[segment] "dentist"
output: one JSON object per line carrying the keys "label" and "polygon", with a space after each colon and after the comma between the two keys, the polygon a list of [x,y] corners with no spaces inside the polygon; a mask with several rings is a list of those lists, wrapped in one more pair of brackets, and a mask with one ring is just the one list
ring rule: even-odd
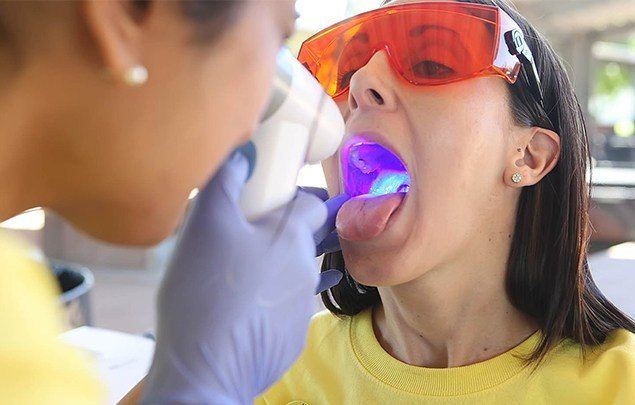
{"label": "dentist", "polygon": [[[314,258],[316,247],[330,232],[341,198],[324,203],[312,193],[299,191],[293,203],[253,223],[246,222],[236,202],[249,171],[245,158],[231,152],[249,139],[268,97],[277,51],[294,26],[294,1],[176,1],[122,0],[114,1],[50,2],[14,1],[0,4],[0,222],[30,208],[42,206],[58,213],[84,232],[103,241],[127,245],[151,245],[172,234],[182,218],[192,188],[202,190],[184,229],[158,295],[157,352],[142,395],[145,403],[247,403],[281,376],[302,350],[318,279]],[[54,282],[43,266],[29,258],[27,247],[0,233],[0,396],[6,403],[101,403],[101,390],[77,353],[57,341],[61,326]],[[337,282],[339,274],[333,274],[320,287],[327,287]]]}

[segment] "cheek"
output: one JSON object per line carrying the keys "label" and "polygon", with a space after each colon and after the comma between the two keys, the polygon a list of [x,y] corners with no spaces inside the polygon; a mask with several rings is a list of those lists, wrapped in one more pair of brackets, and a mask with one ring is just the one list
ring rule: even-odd
{"label": "cheek", "polygon": [[[450,197],[461,197],[461,202],[477,199],[486,194],[501,181],[500,174],[504,167],[504,159],[509,133],[508,115],[503,113],[509,108],[505,102],[505,89],[489,85],[491,81],[474,80],[447,90],[449,94],[440,93],[433,111],[413,124],[416,129],[416,138],[414,144],[416,167],[420,174],[417,179],[419,184],[430,192],[444,197],[449,205],[455,203]],[[429,116],[438,118],[430,120]]]}
{"label": "cheek", "polygon": [[328,189],[330,195],[335,195],[339,194],[343,191],[341,186],[341,182],[339,172],[339,151],[335,155],[327,159],[322,162],[322,166],[326,180]]}
{"label": "cheek", "polygon": [[[337,153],[331,157],[321,162],[330,195],[336,195],[343,192],[340,175],[340,155],[341,149],[339,149]],[[335,101],[341,113],[345,120],[348,118],[348,106],[346,96],[342,96]]]}
{"label": "cheek", "polygon": [[[209,67],[210,75],[217,75],[207,95],[210,110],[215,116],[214,125],[227,125],[226,133],[219,134],[219,136],[237,138],[233,145],[237,145],[246,142],[256,128],[262,113],[265,108],[270,95],[273,78],[275,71],[275,58],[278,48],[271,46],[256,47],[249,52],[249,46],[245,45],[246,49],[224,68],[224,72],[219,75],[213,65]],[[273,37],[268,42],[276,43]],[[234,46],[241,46],[239,43]]]}
{"label": "cheek", "polygon": [[[496,98],[485,90],[480,90],[486,101],[475,96],[477,89],[467,88],[449,89],[448,94],[438,93],[435,104],[427,103],[425,107],[429,113],[412,123],[414,135],[413,144],[414,177],[416,186],[410,191],[415,191],[411,212],[412,232],[409,242],[404,248],[417,263],[435,263],[453,255],[455,251],[469,241],[487,221],[496,220],[498,203],[493,196],[501,194],[507,140],[509,136],[507,116],[498,112],[509,108],[498,94]],[[461,92],[465,94],[454,94],[450,91]]]}
{"label": "cheek", "polygon": [[[501,136],[501,134],[483,130],[477,126],[467,125],[450,128],[456,136],[429,142],[433,148],[425,153],[424,158],[418,165],[420,176],[416,179],[419,190],[421,217],[415,220],[420,222],[422,231],[432,235],[444,235],[439,238],[445,240],[445,245],[457,243],[456,238],[461,238],[470,233],[471,229],[482,220],[483,209],[487,208],[490,195],[495,192],[499,180],[498,169],[500,165],[497,156],[496,145],[488,138]],[[454,230],[449,232],[441,232],[444,228]]]}
{"label": "cheek", "polygon": [[255,2],[244,5],[243,14],[239,20],[214,48],[207,57],[201,79],[205,82],[205,90],[202,95],[208,115],[204,120],[211,124],[215,136],[226,139],[234,147],[246,142],[256,128],[269,98],[276,67],[276,56],[280,48],[280,34],[271,12],[271,8]]}
{"label": "cheek", "polygon": [[[269,98],[273,76],[275,71],[275,59],[278,49],[277,44],[279,39],[270,26],[267,24],[254,33],[263,41],[250,41],[251,36],[241,35],[239,41],[225,41],[219,45],[214,55],[210,55],[201,71],[200,78],[192,95],[191,108],[184,114],[190,114],[180,134],[184,164],[191,171],[195,181],[194,186],[199,186],[224,160],[233,149],[248,141],[257,127],[262,113]],[[191,136],[187,139],[183,139],[186,133]]]}
{"label": "cheek", "polygon": [[348,94],[347,92],[345,96],[340,96],[339,98],[335,99],[336,104],[345,120],[347,119],[350,112],[349,110],[348,103]]}

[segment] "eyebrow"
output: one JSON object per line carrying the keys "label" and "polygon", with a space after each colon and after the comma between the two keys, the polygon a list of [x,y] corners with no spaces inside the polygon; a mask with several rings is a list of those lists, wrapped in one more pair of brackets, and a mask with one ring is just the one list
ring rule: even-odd
{"label": "eyebrow", "polygon": [[463,51],[471,58],[473,58],[471,51],[466,47],[462,40],[461,35],[457,32],[449,28],[437,25],[425,24],[414,28],[409,31],[409,35],[412,37],[421,36],[427,31],[434,30],[446,32],[451,34],[454,39],[456,39],[458,44]]}
{"label": "eyebrow", "polygon": [[411,36],[419,36],[425,33],[426,31],[431,30],[438,30],[445,31],[450,33],[455,37],[460,37],[459,33],[453,30],[446,27],[435,25],[431,25],[427,24],[429,25],[421,25],[411,29],[409,32],[410,37]]}
{"label": "eyebrow", "polygon": [[369,41],[369,36],[367,33],[363,32],[358,32],[351,38],[349,42],[356,41],[358,41],[364,43],[368,43]]}

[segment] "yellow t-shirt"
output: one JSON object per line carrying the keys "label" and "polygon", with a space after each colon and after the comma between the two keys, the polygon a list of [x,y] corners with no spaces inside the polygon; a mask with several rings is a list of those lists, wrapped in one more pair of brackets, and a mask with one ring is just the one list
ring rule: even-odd
{"label": "yellow t-shirt", "polygon": [[101,386],[90,372],[82,355],[59,341],[58,336],[62,330],[62,314],[57,295],[58,289],[53,278],[44,266],[29,257],[27,248],[0,233],[0,403],[13,404],[97,404],[103,402],[103,391]]}
{"label": "yellow t-shirt", "polygon": [[635,335],[624,330],[615,331],[606,342],[589,353],[586,363],[581,362],[579,345],[571,341],[564,341],[549,354],[545,363],[532,373],[516,356],[529,354],[539,339],[538,333],[510,351],[484,362],[456,368],[438,369],[411,366],[397,360],[384,351],[374,335],[370,309],[356,316],[340,319],[325,311],[315,316],[310,327],[306,349],[298,360],[282,379],[256,400],[256,404],[338,404],[533,404],[635,404]]}

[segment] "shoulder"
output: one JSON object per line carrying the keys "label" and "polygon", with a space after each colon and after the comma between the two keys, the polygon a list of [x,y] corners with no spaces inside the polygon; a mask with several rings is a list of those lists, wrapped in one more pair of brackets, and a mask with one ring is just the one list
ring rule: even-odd
{"label": "shoulder", "polygon": [[585,373],[595,369],[603,369],[612,368],[619,365],[625,367],[624,370],[632,373],[633,378],[635,378],[635,334],[625,329],[617,329],[610,333],[603,343],[593,346],[588,346],[586,352],[583,356],[581,346],[579,343],[568,340],[563,341],[558,348],[554,349],[553,358],[557,364],[565,364],[574,365]]}
{"label": "shoulder", "polygon": [[341,333],[348,329],[351,317],[339,317],[327,310],[323,310],[312,317],[309,329],[309,339],[313,338],[319,340],[326,338],[333,334]]}
{"label": "shoulder", "polygon": [[619,329],[612,332],[602,344],[589,347],[583,357],[580,344],[569,340],[562,342],[560,346],[554,350],[542,373],[544,385],[551,387],[551,391],[562,393],[575,393],[581,398],[587,398],[590,402],[597,401],[609,403],[632,403],[635,399],[635,344],[635,334],[623,329]]}
{"label": "shoulder", "polygon": [[84,356],[59,341],[58,337],[63,328],[63,313],[58,301],[56,281],[42,261],[37,258],[37,250],[0,232],[0,323],[2,330],[0,337],[0,381],[11,381],[11,384],[0,384],[0,396],[6,403],[50,403],[52,398],[65,398],[65,403],[97,403],[102,396],[101,387],[89,371]]}
{"label": "shoulder", "polygon": [[6,304],[10,304],[9,300],[15,300],[22,301],[21,297],[33,295],[46,299],[55,298],[57,287],[54,279],[44,264],[41,255],[38,250],[30,246],[17,238],[12,238],[4,232],[0,232],[0,291],[1,289],[0,300],[7,301]]}
{"label": "shoulder", "polygon": [[16,260],[23,260],[28,257],[28,246],[20,240],[12,237],[8,234],[4,232],[0,231],[0,256],[5,260],[15,261]]}
{"label": "shoulder", "polygon": [[[326,310],[313,316],[309,328],[306,347],[301,355],[295,363],[282,378],[256,401],[257,404],[286,404],[298,399],[308,397],[317,398],[338,389],[333,384],[340,379],[333,380],[333,376],[340,375],[354,364],[350,340],[350,327],[353,317],[338,317]],[[320,403],[328,403],[327,400]]]}
{"label": "shoulder", "polygon": [[635,378],[635,334],[625,329],[618,329],[611,333],[604,343],[591,350],[590,363],[598,365],[609,364],[618,364],[624,367],[624,371],[630,371],[630,377]]}
{"label": "shoulder", "polygon": [[349,316],[339,317],[327,310],[323,310],[312,317],[307,336],[307,343],[304,351],[298,363],[311,361],[312,362],[320,361],[326,354],[334,350],[345,351],[350,347],[349,333],[351,323],[353,318]]}
{"label": "shoulder", "polygon": [[[43,257],[39,250],[31,246],[20,239],[12,237],[4,232],[0,231],[0,277],[6,278],[21,277],[29,277],[35,274],[42,275],[43,261]],[[16,274],[10,274],[17,268],[26,269]]]}
{"label": "shoulder", "polygon": [[588,386],[602,392],[604,398],[610,398],[612,403],[635,403],[635,397],[635,343],[635,334],[624,329],[619,329],[612,332],[603,343],[589,350],[588,356],[583,363],[581,376],[588,381]]}
{"label": "shoulder", "polygon": [[[57,307],[57,286],[54,278],[38,255],[38,251],[22,241],[12,237],[0,231],[0,305],[3,309],[0,313],[0,317],[15,315],[15,322],[21,323],[18,315],[22,312],[29,313],[38,312],[34,309],[46,309],[45,313],[50,313],[50,308]],[[46,327],[50,326],[50,321],[38,316],[39,320]],[[14,308],[10,312],[8,308]]]}

